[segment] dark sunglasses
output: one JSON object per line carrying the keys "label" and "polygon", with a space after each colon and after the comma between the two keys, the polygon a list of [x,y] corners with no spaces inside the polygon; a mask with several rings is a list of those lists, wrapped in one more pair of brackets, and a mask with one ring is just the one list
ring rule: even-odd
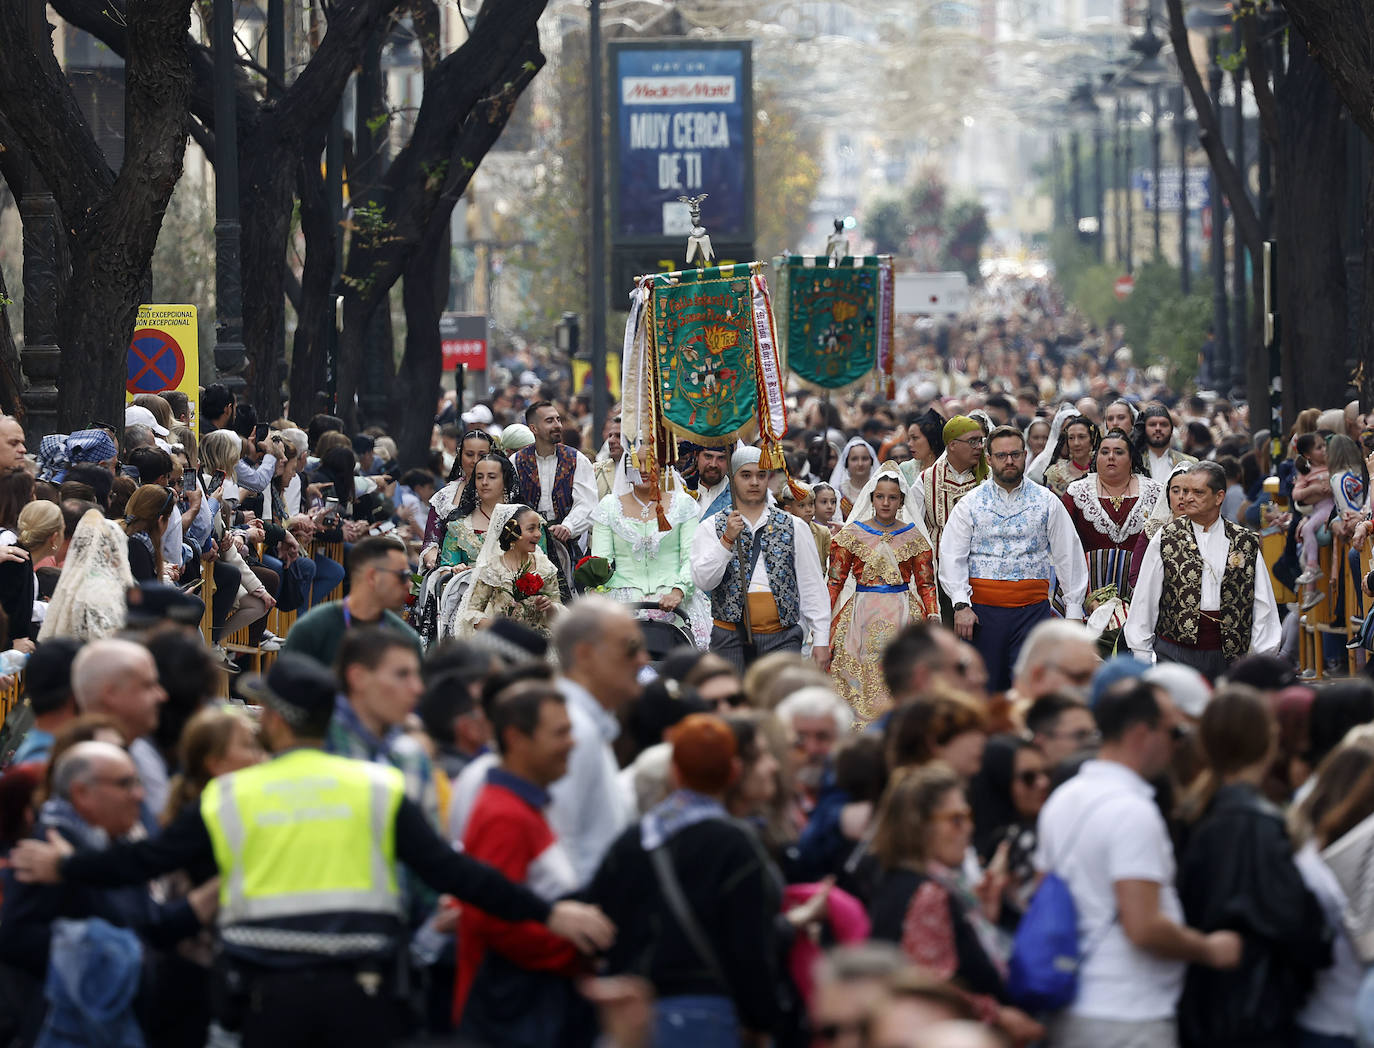
{"label": "dark sunglasses", "polygon": [[748,700],[744,692],[740,691],[728,694],[717,699],[708,700],[710,705],[717,710],[723,707],[733,708],[737,708],[745,706]]}
{"label": "dark sunglasses", "polygon": [[1020,772],[1016,774],[1016,781],[1026,788],[1032,788],[1044,781],[1049,781],[1049,774],[1043,769],[1041,770],[1028,770]]}

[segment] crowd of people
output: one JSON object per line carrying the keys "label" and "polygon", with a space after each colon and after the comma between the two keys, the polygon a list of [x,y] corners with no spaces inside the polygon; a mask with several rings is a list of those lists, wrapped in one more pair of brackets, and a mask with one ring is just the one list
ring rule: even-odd
{"label": "crowd of people", "polygon": [[[770,470],[757,447],[680,445],[675,463],[651,464],[613,414],[601,431],[534,358],[513,353],[480,403],[439,399],[429,461],[405,465],[383,429],[352,434],[331,414],[265,420],[223,387],[134,398],[123,424],[43,437],[32,455],[18,420],[0,418],[0,670],[20,693],[0,736],[0,1045],[379,1045],[402,1042],[500,1046],[994,1048],[1000,1045],[1327,1048],[1374,1045],[1374,872],[1374,683],[1362,675],[1318,682],[1294,662],[1302,616],[1336,596],[1323,574],[1353,572],[1347,615],[1362,623],[1373,433],[1356,406],[1303,413],[1279,440],[1213,395],[1179,396],[1108,333],[1089,332],[1041,286],[997,285],[983,293],[984,319],[901,330],[895,399],[792,393],[785,470]],[[1349,563],[1322,554],[1337,539]]]}

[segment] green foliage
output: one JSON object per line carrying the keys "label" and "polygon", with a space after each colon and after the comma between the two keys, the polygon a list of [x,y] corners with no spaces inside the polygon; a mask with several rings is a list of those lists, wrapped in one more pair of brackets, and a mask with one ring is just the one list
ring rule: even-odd
{"label": "green foliage", "polygon": [[905,252],[908,238],[914,233],[914,227],[910,224],[903,202],[895,197],[887,197],[877,201],[867,209],[864,218],[864,230],[874,243],[876,253],[897,255]]}
{"label": "green foliage", "polygon": [[1051,254],[1064,294],[1094,326],[1103,329],[1118,323],[1123,325],[1126,344],[1134,349],[1136,362],[1143,366],[1166,366],[1170,387],[1181,390],[1196,378],[1197,356],[1211,319],[1211,302],[1206,292],[1198,291],[1184,297],[1180,290],[1179,269],[1164,262],[1148,262],[1136,269],[1134,290],[1124,301],[1116,298],[1114,284],[1121,274],[1117,266],[1097,264],[1091,246],[1079,240],[1072,229],[1058,229],[1051,239]]}
{"label": "green foliage", "polygon": [[980,203],[969,199],[954,204],[945,213],[943,221],[946,236],[943,252],[943,268],[947,270],[958,270],[964,272],[971,284],[979,280],[979,259],[982,247],[990,232],[985,207]]}
{"label": "green foliage", "polygon": [[941,270],[965,272],[972,284],[979,280],[978,266],[982,248],[990,233],[985,206],[973,199],[962,199],[950,203],[947,185],[938,171],[930,170],[924,173],[904,195],[879,197],[864,210],[863,232],[874,242],[874,249],[878,254],[912,255],[912,237],[919,233],[936,233],[939,243],[935,263]]}

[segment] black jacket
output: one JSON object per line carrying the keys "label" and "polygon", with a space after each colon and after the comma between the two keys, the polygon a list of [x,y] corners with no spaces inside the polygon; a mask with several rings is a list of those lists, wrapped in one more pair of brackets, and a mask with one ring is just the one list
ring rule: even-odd
{"label": "black jacket", "polygon": [[1296,1012],[1300,1009],[1312,987],[1314,970],[1331,964],[1331,935],[1318,901],[1306,888],[1297,869],[1280,812],[1249,785],[1223,785],[1191,835],[1180,866],[1178,888],[1188,925],[1201,931],[1234,930],[1244,938],[1244,952],[1241,966],[1228,972],[1195,965],[1189,967],[1179,1010],[1181,1043],[1192,1048],[1287,1046]]}
{"label": "black jacket", "polygon": [[[947,893],[957,961],[954,981],[966,991],[1005,1001],[1006,995],[1004,982],[998,970],[987,954],[963,906],[953,893]],[[872,939],[900,945],[903,941],[904,926],[911,903],[919,888],[930,878],[925,874],[905,869],[892,869],[884,874],[869,905]]]}
{"label": "black jacket", "polygon": [[780,890],[762,847],[747,838],[748,830],[733,821],[711,819],[681,829],[666,843],[685,898],[721,964],[730,987],[723,989],[690,943],[661,894],[648,852],[642,846],[640,825],[634,822],[614,843],[582,896],[600,906],[619,931],[607,959],[609,973],[642,975],[652,983],[658,996],[731,995],[742,1025],[754,1031],[772,1031],[779,1020],[778,949],[774,919],[780,910]]}

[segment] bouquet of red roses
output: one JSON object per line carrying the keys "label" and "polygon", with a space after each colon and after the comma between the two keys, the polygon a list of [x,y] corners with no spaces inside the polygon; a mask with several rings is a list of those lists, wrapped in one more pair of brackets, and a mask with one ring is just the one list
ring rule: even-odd
{"label": "bouquet of red roses", "polygon": [[612,574],[611,566],[605,558],[594,556],[585,556],[577,562],[574,569],[574,582],[584,590],[600,590],[610,578]]}
{"label": "bouquet of red roses", "polygon": [[511,594],[517,602],[522,602],[539,594],[544,586],[544,578],[527,567],[512,580]]}

